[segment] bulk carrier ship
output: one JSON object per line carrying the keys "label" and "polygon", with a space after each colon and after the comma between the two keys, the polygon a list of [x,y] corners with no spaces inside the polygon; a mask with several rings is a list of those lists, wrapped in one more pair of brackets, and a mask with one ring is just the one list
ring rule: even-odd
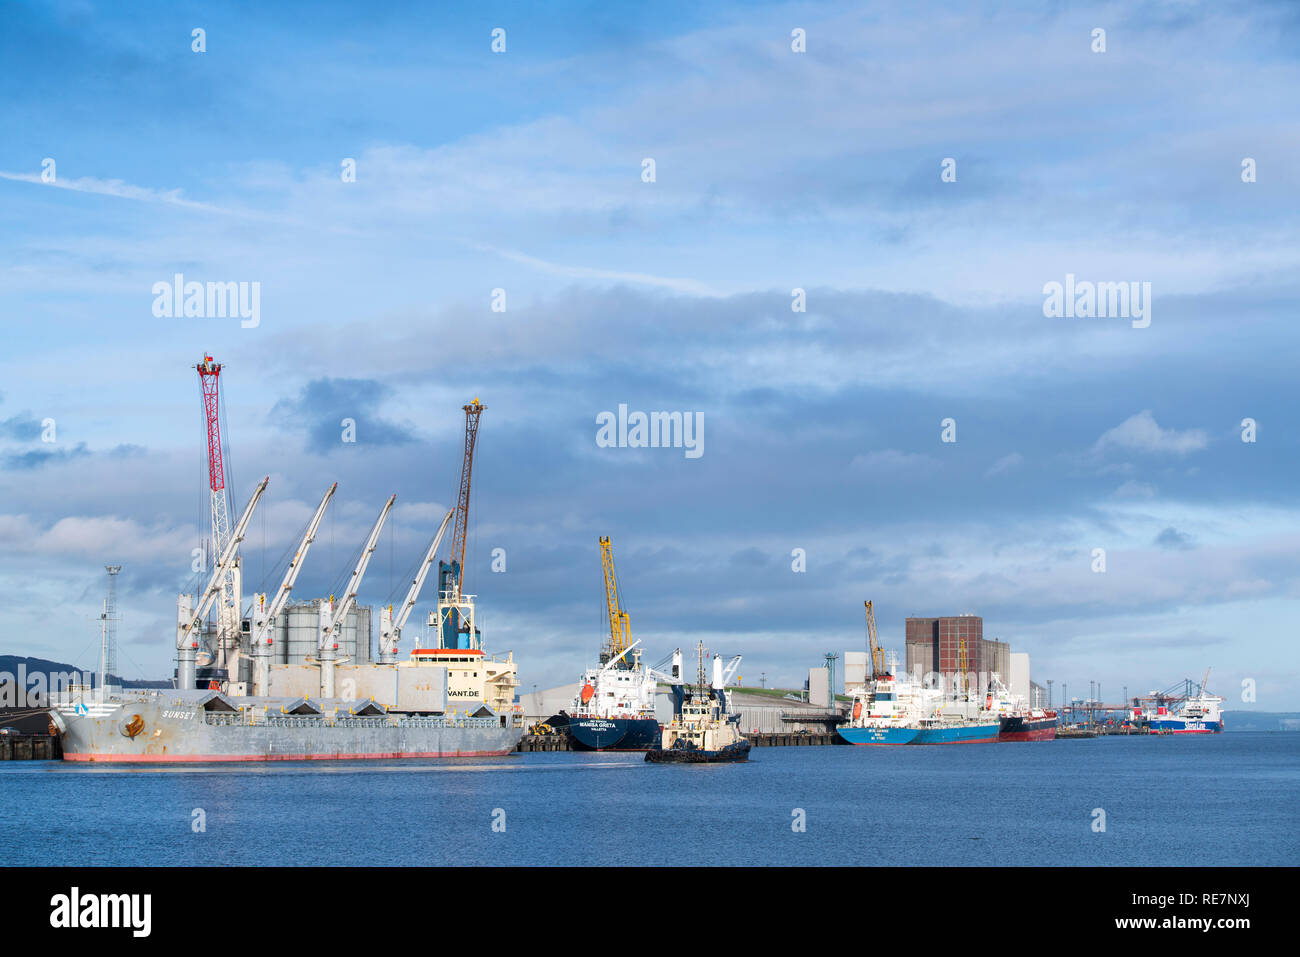
{"label": "bulk carrier ship", "polygon": [[[61,739],[65,761],[136,763],[419,758],[508,754],[523,734],[523,715],[514,700],[518,683],[514,659],[487,656],[475,623],[474,596],[463,592],[463,568],[473,450],[482,404],[466,405],[466,442],[458,507],[448,512],[424,556],[404,602],[395,615],[391,605],[383,610],[377,663],[355,661],[339,653],[341,633],[396,495],[389,498],[366,540],[340,602],[320,600],[315,654],[293,663],[277,661],[277,624],[337,484],[325,493],[274,596],[255,595],[249,618],[240,619],[238,547],[269,480],[259,483],[233,531],[222,527],[216,493],[224,498],[224,472],[216,420],[216,377],[222,368],[206,356],[200,370],[209,425],[209,457],[217,560],[211,578],[197,605],[188,593],[178,597],[175,690],[125,690],[107,687],[104,672],[97,687],[75,686],[51,697],[50,719]],[[439,563],[437,607],[428,618],[437,635],[432,647],[413,650],[406,661],[397,661],[401,634],[453,516],[455,524],[450,561]],[[204,617],[215,608],[215,622],[205,627]]]}

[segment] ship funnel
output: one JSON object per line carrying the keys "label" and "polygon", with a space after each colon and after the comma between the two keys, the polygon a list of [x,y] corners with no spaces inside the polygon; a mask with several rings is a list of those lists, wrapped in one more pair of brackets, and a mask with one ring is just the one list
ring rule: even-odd
{"label": "ship funnel", "polygon": [[723,667],[720,655],[715,655],[713,662],[713,674],[712,687],[720,690],[723,686]]}

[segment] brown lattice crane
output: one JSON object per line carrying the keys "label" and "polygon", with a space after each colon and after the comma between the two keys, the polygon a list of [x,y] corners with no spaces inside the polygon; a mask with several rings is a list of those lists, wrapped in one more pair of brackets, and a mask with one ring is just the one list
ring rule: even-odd
{"label": "brown lattice crane", "polygon": [[463,406],[466,417],[465,440],[460,487],[456,508],[454,530],[449,560],[456,563],[456,578],[454,582],[454,594],[457,601],[463,593],[463,578],[471,487],[472,465],[480,415],[486,408],[476,396],[470,404]]}

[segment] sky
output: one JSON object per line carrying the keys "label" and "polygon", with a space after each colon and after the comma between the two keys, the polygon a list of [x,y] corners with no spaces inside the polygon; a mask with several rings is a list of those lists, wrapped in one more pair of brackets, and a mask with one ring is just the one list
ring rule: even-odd
{"label": "sky", "polygon": [[[743,682],[798,687],[825,655],[864,649],[863,600],[872,599],[884,644],[902,657],[904,617],[979,613],[986,633],[1030,654],[1033,680],[1113,700],[1204,675],[1229,708],[1300,710],[1294,607],[1300,588],[1296,361],[1300,246],[1300,9],[1289,3],[1016,4],[178,3],[7,0],[0,20],[0,651],[94,666],[106,562],[120,562],[119,670],[131,677],[171,675],[177,593],[201,588],[190,557],[207,530],[206,452],[196,363],[208,352],[221,362],[234,512],[266,475],[271,478],[243,547],[245,589],[275,589],[289,550],[330,482],[340,487],[294,592],[299,599],[336,592],[388,494],[398,498],[359,596],[365,604],[397,600],[458,487],[465,402],[482,399],[466,576],[489,652],[515,654],[523,692],[574,681],[596,656],[606,626],[598,536],[612,536],[625,606],[650,662],[698,642],[742,662]],[[628,411],[677,411],[703,423],[702,453],[598,444],[598,416]],[[1149,319],[1048,316],[1046,286],[1068,280],[1148,287]],[[257,318],[157,315],[155,285],[188,282],[259,284]]]}

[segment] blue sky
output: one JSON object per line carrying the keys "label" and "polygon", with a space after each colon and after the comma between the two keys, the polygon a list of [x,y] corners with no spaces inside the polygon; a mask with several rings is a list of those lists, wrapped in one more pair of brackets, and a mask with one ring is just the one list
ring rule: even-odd
{"label": "blue sky", "polygon": [[[175,604],[207,513],[196,361],[208,350],[224,363],[236,509],[263,474],[273,481],[245,548],[247,589],[274,575],[274,565],[331,480],[341,489],[296,591],[306,597],[334,585],[388,493],[399,499],[361,598],[378,604],[397,591],[456,490],[464,401],[485,401],[468,570],[491,650],[516,652],[525,688],[571,681],[599,646],[603,603],[597,536],[613,535],[633,627],[655,657],[696,640],[745,657],[744,678],[796,684],[825,653],[862,647],[861,601],[873,598],[885,640],[901,651],[904,616],[979,612],[987,632],[1031,653],[1035,680],[1138,693],[1214,668],[1211,685],[1237,706],[1241,681],[1253,678],[1262,710],[1300,709],[1293,621],[1298,579],[1296,333],[1300,11],[1291,4],[655,4],[243,4],[5,2],[0,12],[0,588],[5,651],[90,663],[105,561],[121,560],[123,671],[167,675]],[[706,453],[596,447],[596,415],[619,407],[702,412]],[[1152,322],[1044,318],[1042,286],[1065,278],[1152,283]],[[152,286],[180,271],[190,280],[261,283],[261,321],[154,317]],[[357,443],[338,442],[343,417],[358,420]],[[507,572],[489,572],[491,548],[507,549]],[[957,420],[957,442],[940,442],[941,419]],[[1092,549],[1106,548],[1107,572],[1091,572]],[[1240,441],[1245,417],[1258,422],[1258,442]],[[806,289],[807,312],[791,312],[792,289]],[[957,182],[940,181],[944,158],[957,160]],[[807,551],[807,572],[791,572],[793,548]],[[40,441],[42,419],[57,422],[57,442]],[[206,53],[191,52],[193,28],[206,30]],[[41,182],[43,159],[56,160],[56,183]],[[806,31],[807,52],[791,51],[793,29]],[[1106,29],[1107,51],[1091,51],[1095,27]],[[489,48],[496,27],[506,30],[506,53]],[[341,180],[343,159],[356,160],[356,183]]]}

